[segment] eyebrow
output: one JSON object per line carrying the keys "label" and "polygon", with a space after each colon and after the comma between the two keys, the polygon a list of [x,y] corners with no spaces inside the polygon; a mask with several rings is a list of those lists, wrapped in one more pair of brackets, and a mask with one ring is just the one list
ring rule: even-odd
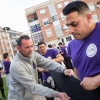
{"label": "eyebrow", "polygon": [[75,22],[72,22],[68,24],[65,24],[68,26],[73,24],[77,21],[73,21]]}

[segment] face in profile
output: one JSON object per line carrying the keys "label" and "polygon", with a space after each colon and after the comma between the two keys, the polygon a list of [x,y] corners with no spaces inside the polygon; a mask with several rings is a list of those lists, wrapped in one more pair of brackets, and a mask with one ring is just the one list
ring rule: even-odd
{"label": "face in profile", "polygon": [[62,46],[60,43],[59,45],[60,49]]}
{"label": "face in profile", "polygon": [[91,18],[92,17],[88,14],[78,14],[78,12],[73,12],[67,15],[66,16],[66,25],[69,26],[69,30],[70,34],[71,34],[75,37],[73,38],[80,40],[78,39],[83,39],[87,37],[89,33],[88,31]]}
{"label": "face in profile", "polygon": [[45,44],[42,44],[38,46],[39,51],[41,54],[45,54],[47,52],[47,48]]}
{"label": "face in profile", "polygon": [[21,48],[19,45],[17,48],[20,53],[25,57],[29,57],[28,58],[31,56],[33,49],[33,43],[31,39],[29,39],[25,40],[27,39],[23,39],[21,44]]}

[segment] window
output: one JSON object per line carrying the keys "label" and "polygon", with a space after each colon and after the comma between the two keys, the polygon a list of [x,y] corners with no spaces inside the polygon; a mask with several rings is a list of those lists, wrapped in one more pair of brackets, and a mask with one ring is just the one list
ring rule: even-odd
{"label": "window", "polygon": [[99,8],[100,10],[100,2],[98,1],[96,5],[98,9]]}
{"label": "window", "polygon": [[46,33],[47,37],[49,37],[53,36],[51,29],[47,30],[46,29]]}
{"label": "window", "polygon": [[40,14],[45,14],[46,12],[45,8],[44,10],[43,8],[41,11],[40,9]]}
{"label": "window", "polygon": [[66,38],[67,43],[68,42],[72,40],[71,36],[67,37]]}
{"label": "window", "polygon": [[11,33],[10,34],[10,38],[17,38],[15,34]]}
{"label": "window", "polygon": [[63,30],[66,30],[70,28],[68,26],[64,24],[63,26]]}
{"label": "window", "polygon": [[94,4],[90,4],[88,5],[91,11],[94,11],[95,9],[95,8]]}
{"label": "window", "polygon": [[49,22],[48,18],[44,19],[43,18],[43,23],[45,26],[49,24]]}
{"label": "window", "polygon": [[63,13],[60,13],[61,19],[64,20],[65,20],[65,15],[64,17]]}
{"label": "window", "polygon": [[37,24],[30,26],[30,28],[32,33],[37,32],[41,30],[40,25],[41,24]]}
{"label": "window", "polygon": [[35,44],[36,44],[41,41],[44,41],[44,39],[41,31],[40,33],[34,34],[32,36],[33,39]]}
{"label": "window", "polygon": [[57,4],[58,8],[62,8],[62,4],[58,4],[58,6]]}
{"label": "window", "polygon": [[55,16],[52,16],[52,20],[55,21],[59,20],[58,19],[57,15],[53,15]]}
{"label": "window", "polygon": [[37,20],[38,20],[37,14],[35,13],[29,15],[28,14],[27,19],[29,23],[34,21]]}
{"label": "window", "polygon": [[67,1],[65,2],[64,3],[65,6],[69,4],[69,2]]}
{"label": "window", "polygon": [[93,16],[93,20],[96,22],[100,21],[99,20],[97,14],[96,14],[94,15]]}

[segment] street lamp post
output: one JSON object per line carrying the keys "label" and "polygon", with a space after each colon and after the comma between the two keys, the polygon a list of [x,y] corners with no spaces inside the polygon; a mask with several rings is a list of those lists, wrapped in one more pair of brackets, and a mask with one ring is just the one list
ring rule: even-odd
{"label": "street lamp post", "polygon": [[13,51],[11,42],[8,31],[11,29],[9,27],[5,27],[2,29],[6,32],[8,40],[10,46],[12,57],[13,59],[14,57],[14,52]]}

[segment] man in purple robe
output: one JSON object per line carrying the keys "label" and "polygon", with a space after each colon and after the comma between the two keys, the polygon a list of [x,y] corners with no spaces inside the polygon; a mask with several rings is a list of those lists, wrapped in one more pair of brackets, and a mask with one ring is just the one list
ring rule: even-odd
{"label": "man in purple robe", "polygon": [[8,53],[4,53],[3,56],[4,60],[3,63],[4,71],[6,75],[6,83],[8,87],[9,85],[10,75],[9,71],[11,62],[10,61]]}
{"label": "man in purple robe", "polygon": [[[60,55],[62,54],[59,54],[57,50],[52,48],[53,49],[49,48],[51,49],[47,49],[45,42],[42,41],[38,43],[38,47],[40,54],[46,58],[47,58],[54,61],[59,63],[63,61],[65,59]],[[54,89],[55,88],[51,75],[48,70],[38,68],[39,71],[42,72],[43,81],[43,85],[50,88]],[[54,100],[54,98],[45,98],[48,100]],[[51,84],[50,82],[51,80]]]}

